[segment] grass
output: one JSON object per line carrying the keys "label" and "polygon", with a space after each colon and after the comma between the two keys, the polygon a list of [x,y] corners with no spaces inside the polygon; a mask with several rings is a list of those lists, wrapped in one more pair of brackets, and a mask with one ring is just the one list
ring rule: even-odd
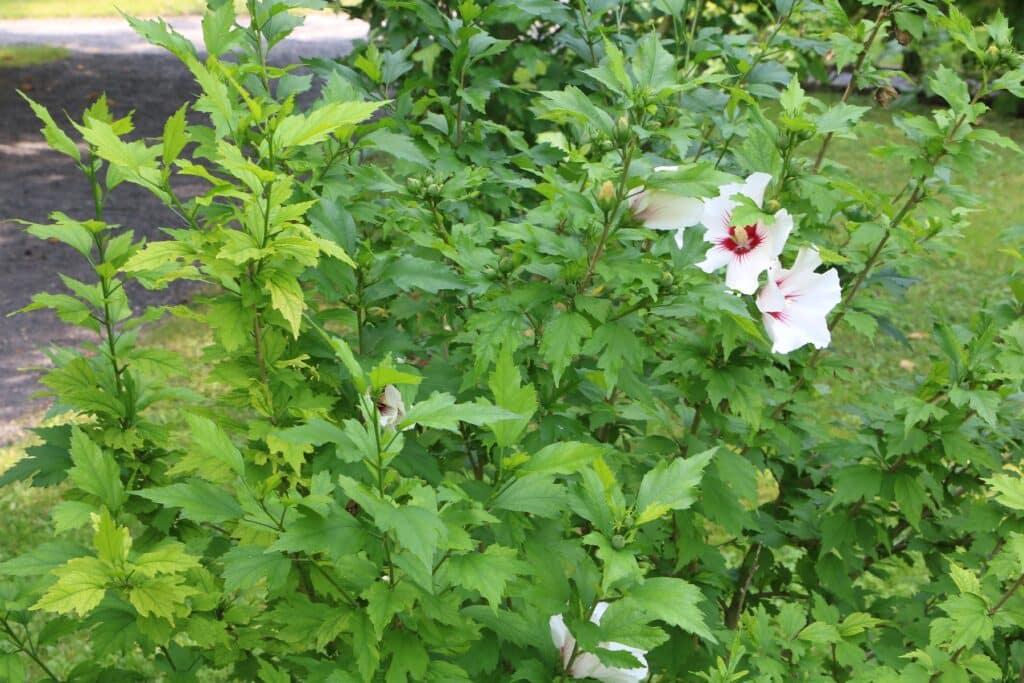
{"label": "grass", "polygon": [[29,46],[0,46],[0,68],[12,68],[29,66],[53,62],[65,58],[68,54],[68,49],[44,45],[31,45]]}
{"label": "grass", "polygon": [[[907,291],[906,298],[892,301],[892,321],[909,339],[909,347],[892,337],[880,333],[872,344],[865,345],[864,339],[847,328],[837,329],[833,346],[858,361],[858,387],[833,387],[841,394],[862,390],[865,383],[884,383],[923,375],[929,369],[924,359],[937,348],[931,334],[934,321],[941,319],[956,324],[965,324],[984,301],[1010,298],[1007,275],[1011,267],[1011,257],[999,252],[1005,229],[1024,221],[1024,195],[1016,191],[1024,182],[1024,154],[997,149],[973,178],[955,178],[981,200],[970,217],[970,224],[961,238],[951,240],[948,250],[935,250],[923,256],[913,271],[920,281]],[[855,99],[851,103],[873,107],[856,140],[835,139],[830,147],[829,158],[848,167],[853,174],[875,189],[896,192],[910,175],[902,165],[885,162],[870,154],[869,150],[882,144],[904,142],[904,137],[891,123],[893,112],[879,109],[870,98]],[[983,124],[1024,146],[1024,120],[991,113]],[[908,107],[915,113],[926,113],[926,108],[913,104]]]}
{"label": "grass", "polygon": [[48,18],[53,17],[91,17],[118,16],[118,10],[133,16],[170,16],[188,14],[202,14],[205,8],[205,0],[17,0],[0,0],[0,19]]}

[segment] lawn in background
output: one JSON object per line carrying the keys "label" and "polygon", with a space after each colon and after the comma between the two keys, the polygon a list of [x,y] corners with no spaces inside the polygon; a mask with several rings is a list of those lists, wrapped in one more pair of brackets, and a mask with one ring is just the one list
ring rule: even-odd
{"label": "lawn in background", "polygon": [[40,18],[53,17],[85,17],[118,16],[118,10],[132,16],[170,16],[188,14],[202,14],[205,8],[205,0],[0,0],[0,19]]}
{"label": "lawn in background", "polygon": [[45,45],[32,45],[28,46],[0,46],[0,69],[22,67],[46,63],[62,59],[68,55],[68,50],[64,48]]}

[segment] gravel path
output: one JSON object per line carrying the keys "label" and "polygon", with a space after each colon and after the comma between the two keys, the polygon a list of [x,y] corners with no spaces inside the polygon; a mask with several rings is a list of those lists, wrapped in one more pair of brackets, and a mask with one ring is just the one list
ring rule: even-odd
{"label": "gravel path", "polygon": [[[49,364],[41,349],[49,345],[78,344],[89,336],[60,322],[46,310],[9,317],[5,315],[27,305],[36,291],[64,292],[57,273],[92,282],[89,267],[73,249],[27,236],[13,218],[44,223],[51,212],[60,211],[77,218],[91,218],[92,202],[88,184],[68,158],[49,150],[39,133],[40,124],[14,89],[20,89],[50,109],[60,123],[62,110],[76,118],[104,91],[116,116],[135,110],[136,133],[141,136],[159,136],[165,120],[197,91],[190,74],[174,57],[145,43],[120,19],[0,20],[0,45],[50,44],[69,48],[70,57],[48,65],[0,69],[0,315],[0,446],[8,445],[22,436],[27,416],[40,413],[48,403],[37,397],[39,372],[23,370]],[[314,16],[271,54],[277,63],[293,63],[301,57],[337,57],[349,51],[353,40],[366,35],[363,23],[336,16]],[[174,216],[146,191],[126,184],[113,191],[105,215],[106,220],[136,229],[135,233],[155,237],[159,226],[179,227]],[[161,292],[129,291],[135,304],[179,303],[188,299],[188,287],[174,287]],[[199,17],[179,17],[168,22],[196,44],[202,44]]]}

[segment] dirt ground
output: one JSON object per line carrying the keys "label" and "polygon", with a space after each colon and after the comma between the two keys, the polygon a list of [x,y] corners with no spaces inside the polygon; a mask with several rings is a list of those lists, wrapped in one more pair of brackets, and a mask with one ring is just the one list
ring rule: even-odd
{"label": "dirt ground", "polygon": [[[14,218],[43,223],[51,212],[60,211],[77,218],[92,218],[92,199],[88,183],[69,158],[49,150],[39,132],[40,124],[15,90],[20,89],[48,108],[60,123],[62,110],[75,118],[104,91],[116,116],[133,111],[138,136],[159,136],[165,120],[198,90],[189,73],[174,57],[141,43],[120,19],[0,21],[0,44],[47,44],[68,46],[70,57],[51,64],[21,68],[0,69],[0,446],[9,445],[22,436],[29,416],[37,416],[45,410],[48,400],[32,396],[40,390],[38,369],[49,363],[43,351],[47,346],[77,344],[88,339],[88,334],[64,324],[46,310],[6,317],[28,304],[36,291],[64,292],[58,273],[91,282],[91,270],[78,253],[63,245],[44,242],[26,234]],[[301,56],[337,57],[351,49],[351,40],[362,36],[365,26],[339,17],[325,17],[283,44],[274,61],[290,62]],[[180,227],[178,219],[146,191],[125,183],[111,194],[104,219],[136,230],[136,234],[159,238],[158,227]],[[187,285],[157,292],[129,288],[130,298],[136,306],[188,301]],[[175,26],[193,41],[201,34],[197,18],[174,19]]]}

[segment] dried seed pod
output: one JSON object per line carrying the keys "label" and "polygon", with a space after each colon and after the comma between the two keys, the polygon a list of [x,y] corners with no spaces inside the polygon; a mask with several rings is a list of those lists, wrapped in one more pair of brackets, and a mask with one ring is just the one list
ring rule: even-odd
{"label": "dried seed pod", "polygon": [[875,101],[883,108],[887,108],[899,95],[898,91],[890,84],[886,84],[875,91],[874,96]]}

